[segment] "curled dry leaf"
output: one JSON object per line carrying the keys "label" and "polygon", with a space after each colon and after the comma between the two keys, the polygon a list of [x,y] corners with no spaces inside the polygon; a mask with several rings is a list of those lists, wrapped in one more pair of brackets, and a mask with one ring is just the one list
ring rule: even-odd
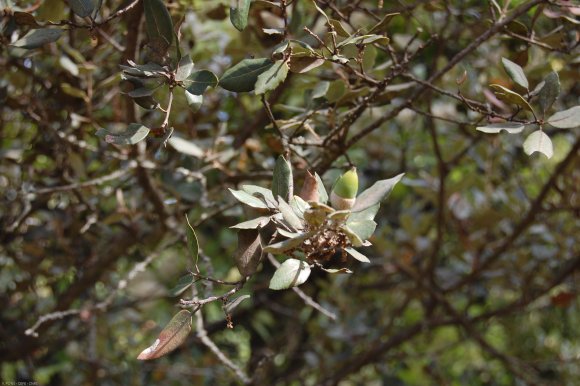
{"label": "curled dry leaf", "polygon": [[318,179],[308,171],[307,171],[302,188],[299,195],[304,201],[313,201],[318,202],[320,197],[318,183]]}

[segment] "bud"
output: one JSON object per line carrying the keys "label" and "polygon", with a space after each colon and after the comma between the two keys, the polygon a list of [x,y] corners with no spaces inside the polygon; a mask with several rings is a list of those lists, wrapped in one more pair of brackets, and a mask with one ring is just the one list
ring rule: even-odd
{"label": "bud", "polygon": [[355,203],[358,189],[358,178],[356,168],[352,167],[351,169],[338,178],[333,187],[331,194],[330,201],[334,209],[339,210],[346,210],[352,208]]}

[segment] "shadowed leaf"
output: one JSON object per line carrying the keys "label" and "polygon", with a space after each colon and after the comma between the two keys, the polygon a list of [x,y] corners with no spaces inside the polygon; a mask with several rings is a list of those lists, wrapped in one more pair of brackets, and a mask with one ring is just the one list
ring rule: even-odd
{"label": "shadowed leaf", "polygon": [[286,160],[284,156],[279,156],[276,162],[274,169],[272,183],[272,193],[275,198],[279,196],[283,198],[286,202],[293,196],[293,178],[291,164]]}
{"label": "shadowed leaf", "polygon": [[186,339],[190,332],[192,327],[191,318],[191,313],[186,310],[182,310],[174,316],[160,334],[157,340],[149,347],[141,352],[137,358],[140,360],[148,360],[158,358],[172,351],[182,344]]}
{"label": "shadowed leaf", "polygon": [[242,276],[250,276],[255,272],[263,256],[261,235],[257,229],[240,229],[238,232],[238,245],[234,255],[236,266]]}
{"label": "shadowed leaf", "polygon": [[269,69],[274,63],[269,59],[263,58],[261,59],[245,59],[241,61],[234,66],[225,71],[219,81],[219,85],[223,88],[229,91],[240,92],[248,92],[254,90],[255,85],[259,75]]}
{"label": "shadowed leaf", "polygon": [[54,42],[58,40],[62,35],[63,31],[59,29],[50,29],[45,28],[41,29],[30,30],[27,34],[12,44],[15,47],[26,49],[32,49],[40,47],[45,44]]}
{"label": "shadowed leaf", "polygon": [[244,30],[247,25],[250,6],[252,0],[235,0],[233,4],[236,4],[230,8],[230,20],[236,29],[240,31]]}

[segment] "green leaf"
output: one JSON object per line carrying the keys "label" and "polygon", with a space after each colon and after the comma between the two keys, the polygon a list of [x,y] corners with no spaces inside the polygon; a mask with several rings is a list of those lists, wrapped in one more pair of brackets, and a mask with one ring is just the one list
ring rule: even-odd
{"label": "green leaf", "polygon": [[349,219],[347,222],[347,227],[354,233],[362,240],[366,240],[371,237],[375,230],[377,225],[376,221],[370,220],[353,221]]}
{"label": "green leaf", "polygon": [[340,48],[350,44],[363,45],[377,43],[385,45],[389,43],[390,39],[387,37],[382,35],[370,34],[371,35],[352,36],[337,44],[337,48]]}
{"label": "green leaf", "polygon": [[186,290],[193,284],[195,280],[192,274],[188,274],[183,276],[179,279],[177,284],[170,290],[170,295],[173,296],[178,296]]}
{"label": "green leaf", "polygon": [[310,235],[310,233],[301,233],[296,236],[264,247],[264,252],[276,254],[281,254],[287,251],[295,248],[301,245],[303,241],[307,239]]}
{"label": "green leaf", "polygon": [[547,122],[551,125],[558,128],[572,128],[580,126],[580,105],[563,111],[557,112],[547,119]]}
{"label": "green leaf", "polygon": [[503,130],[511,134],[514,134],[522,132],[524,128],[523,124],[511,122],[504,122],[500,123],[489,124],[484,126],[477,126],[476,130],[486,133],[492,133],[494,134],[499,133]]}
{"label": "green leaf", "polygon": [[187,91],[192,94],[197,95],[202,95],[208,87],[215,87],[218,83],[218,79],[216,75],[212,72],[208,70],[202,70],[192,73],[184,82],[187,87]]}
{"label": "green leaf", "polygon": [[234,253],[234,259],[239,272],[244,277],[249,276],[256,272],[257,268],[261,261],[263,255],[262,244],[262,239],[259,231],[255,229],[240,229],[238,232],[238,245],[236,250]]}
{"label": "green leaf", "polygon": [[380,203],[378,203],[365,209],[360,211],[352,212],[351,213],[349,217],[349,221],[356,222],[356,221],[369,220],[373,220],[377,213],[380,208]]}
{"label": "green leaf", "polygon": [[181,153],[195,157],[200,159],[204,157],[204,151],[197,145],[195,143],[176,136],[173,136],[166,141],[176,150]]}
{"label": "green leaf", "polygon": [[138,65],[132,62],[129,62],[129,66],[124,65],[120,65],[120,66],[124,73],[140,77],[163,77],[167,73],[166,69],[158,64],[154,63],[149,63]]}
{"label": "green leaf", "polygon": [[491,84],[490,86],[498,98],[503,101],[510,104],[515,104],[523,108],[533,112],[531,105],[524,99],[524,97],[519,94],[500,85],[496,84]]}
{"label": "green leaf", "polygon": [[317,188],[318,186],[318,192],[319,198],[318,202],[325,204],[328,202],[329,197],[322,180],[320,176],[316,173],[315,174],[315,178],[317,179],[318,183]]}
{"label": "green leaf", "polygon": [[350,269],[346,268],[342,268],[336,269],[320,267],[323,271],[333,274],[351,274],[353,273]]}
{"label": "green leaf", "polygon": [[343,80],[337,79],[339,80],[331,81],[330,85],[326,94],[326,99],[331,103],[337,102],[345,93],[346,91],[346,86]]}
{"label": "green leaf", "polygon": [[354,205],[351,210],[353,212],[360,212],[381,202],[388,196],[396,184],[401,180],[405,173],[402,173],[390,179],[377,181],[369,188],[364,191],[358,196]]}
{"label": "green leaf", "polygon": [[231,228],[238,229],[259,229],[268,224],[270,220],[270,216],[262,216],[254,219],[239,223],[231,227]]}
{"label": "green leaf", "polygon": [[193,112],[197,112],[201,107],[203,102],[203,96],[201,95],[196,95],[191,93],[187,90],[184,90],[186,99],[188,104],[188,105]]}
{"label": "green leaf", "polygon": [[93,12],[94,8],[93,2],[90,0],[68,0],[69,5],[74,13],[80,17],[83,18],[88,16]]}
{"label": "green leaf", "polygon": [[354,249],[355,248],[345,248],[345,251],[354,258],[359,261],[366,263],[370,263],[370,260],[363,254]]}
{"label": "green leaf", "polygon": [[45,44],[54,42],[58,40],[64,31],[59,29],[53,29],[43,28],[41,29],[35,29],[30,31],[25,35],[21,38],[12,44],[15,47],[26,49],[34,49],[42,46]]}
{"label": "green leaf", "polygon": [[527,155],[531,155],[535,152],[539,152],[545,155],[549,160],[553,155],[553,147],[551,139],[541,130],[537,130],[529,135],[525,141],[523,145],[524,150]]}
{"label": "green leaf", "polygon": [[290,227],[296,230],[299,230],[303,228],[302,222],[296,214],[293,209],[282,197],[278,197],[278,207],[284,219]]}
{"label": "green leaf", "polygon": [[137,143],[146,138],[149,133],[150,129],[143,125],[138,123],[131,123],[128,127],[126,131],[119,133],[112,133],[106,130],[101,134],[104,134],[104,138],[107,143],[111,143],[119,145],[132,145]]}
{"label": "green leaf", "polygon": [[262,196],[268,205],[273,208],[276,208],[278,204],[271,190],[260,186],[252,185],[242,185],[242,190],[252,195],[258,194]]}
{"label": "green leaf", "polygon": [[375,25],[367,32],[370,34],[381,32],[385,30],[387,25],[389,24],[393,17],[398,15],[401,13],[391,13],[386,15]]}
{"label": "green leaf", "polygon": [[193,228],[188,219],[185,215],[187,224],[186,232],[187,238],[187,246],[195,266],[197,262],[199,255],[199,245],[197,237]]}
{"label": "green leaf", "polygon": [[311,270],[310,266],[305,262],[297,259],[288,259],[279,266],[270,281],[269,288],[273,290],[280,290],[298,286],[304,283],[308,278],[310,276]]}
{"label": "green leaf", "polygon": [[226,90],[236,92],[248,92],[254,90],[255,84],[259,75],[266,71],[273,66],[273,62],[270,59],[262,58],[260,59],[245,59],[241,61],[234,66],[226,70],[219,81],[219,85]]}
{"label": "green leaf", "polygon": [[289,203],[292,208],[297,216],[302,220],[304,220],[304,212],[310,207],[308,203],[298,196],[293,196]]}
{"label": "green leaf", "polygon": [[291,164],[281,154],[277,160],[274,168],[272,184],[272,192],[274,197],[276,198],[280,196],[287,202],[293,195],[293,180]]}
{"label": "green leaf", "polygon": [[158,358],[172,351],[182,344],[186,339],[190,332],[192,327],[191,314],[188,310],[182,310],[176,314],[162,331],[154,344],[141,352],[137,358],[139,360],[148,360]]}
{"label": "green leaf", "polygon": [[286,79],[289,69],[287,61],[280,60],[276,62],[270,68],[259,75],[255,84],[255,93],[259,95],[275,89]]}
{"label": "green leaf", "polygon": [[151,96],[147,96],[143,97],[133,98],[133,101],[143,108],[148,110],[152,110],[156,109],[159,105],[159,103]]}
{"label": "green leaf", "polygon": [[179,82],[186,80],[190,75],[191,74],[194,67],[194,63],[189,55],[186,55],[180,59],[175,75],[175,80]]}
{"label": "green leaf", "polygon": [[234,190],[230,188],[230,192],[233,194],[236,199],[245,204],[254,208],[267,209],[267,205],[263,201],[256,197],[242,190]]}
{"label": "green leaf", "polygon": [[230,19],[235,28],[241,31],[245,29],[247,25],[250,6],[252,0],[235,0],[235,6],[230,7]]}
{"label": "green leaf", "polygon": [[514,82],[528,90],[529,87],[529,83],[522,68],[517,64],[513,62],[508,59],[502,57],[501,61],[504,68],[506,72]]}
{"label": "green leaf", "polygon": [[151,96],[154,92],[156,90],[146,87],[141,87],[133,90],[127,93],[127,95],[133,98],[138,98],[142,97]]}
{"label": "green leaf", "polygon": [[252,296],[248,295],[241,295],[235,299],[230,302],[229,302],[223,306],[224,311],[229,314],[230,313],[236,308],[245,300],[250,298]]}
{"label": "green leaf", "polygon": [[149,40],[149,44],[155,51],[164,55],[171,44],[173,39],[173,24],[169,13],[163,1],[161,0],[143,0],[143,4],[145,16],[146,29]]}
{"label": "green leaf", "polygon": [[349,37],[350,33],[347,31],[339,20],[331,19],[330,19],[328,23],[332,26],[338,35],[344,37]]}
{"label": "green leaf", "polygon": [[545,115],[546,111],[550,109],[560,94],[560,83],[558,75],[556,72],[552,72],[548,74],[544,80],[544,84],[538,95],[538,101],[543,115]]}

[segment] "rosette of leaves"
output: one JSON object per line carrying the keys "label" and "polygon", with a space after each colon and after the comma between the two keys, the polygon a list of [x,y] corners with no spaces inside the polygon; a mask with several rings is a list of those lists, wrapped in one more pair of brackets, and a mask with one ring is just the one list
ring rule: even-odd
{"label": "rosette of leaves", "polygon": [[[285,259],[275,272],[270,281],[270,288],[277,290],[298,286],[307,280],[313,268],[321,269],[330,273],[352,273],[346,268],[331,269],[325,268],[325,264],[335,255],[341,256],[344,263],[349,257],[368,264],[369,259],[354,248],[370,245],[369,239],[375,231],[377,225],[374,219],[382,202],[401,179],[403,174],[384,180],[378,181],[356,197],[357,188],[343,184],[358,185],[356,169],[352,169],[339,178],[329,196],[319,175],[307,172],[303,187],[298,195],[294,195],[292,167],[290,163],[281,155],[275,165],[271,189],[253,185],[243,185],[241,190],[230,190],[236,199],[261,213],[258,217],[238,224],[232,227],[238,230],[238,246],[235,256],[236,265],[243,276],[250,276],[256,271],[265,253],[281,256]],[[332,206],[336,201],[328,198],[338,196],[352,200],[349,208]],[[343,197],[354,192],[353,197]]]}
{"label": "rosette of leaves", "polygon": [[[189,55],[182,55],[176,35],[170,13],[162,0],[143,0],[149,52],[148,57],[149,62],[141,65],[129,60],[126,65],[120,65],[122,70],[121,77],[126,94],[137,104],[144,109],[150,110],[161,109],[166,116],[163,122],[159,127],[151,129],[141,123],[132,123],[125,130],[109,128],[99,130],[96,135],[104,137],[107,142],[123,145],[131,145],[139,142],[144,139],[152,132],[156,138],[164,142],[171,136],[173,130],[168,128],[169,116],[175,90],[181,89],[189,107],[195,112],[201,107],[204,93],[208,87],[215,87],[218,83],[218,79],[215,74],[207,70],[194,71],[194,63]],[[162,109],[154,94],[162,88],[167,89],[170,95],[166,108]],[[169,49],[175,44],[175,55],[169,55]]]}
{"label": "rosette of leaves", "polygon": [[550,159],[553,155],[553,145],[551,140],[544,130],[544,126],[548,125],[561,129],[568,129],[580,126],[580,105],[553,114],[546,118],[547,113],[551,110],[561,91],[558,74],[554,71],[550,73],[531,91],[529,82],[522,67],[506,58],[502,58],[503,67],[514,83],[511,89],[495,83],[489,86],[500,100],[508,104],[517,106],[518,110],[514,116],[526,111],[534,117],[534,121],[530,123],[523,121],[513,121],[487,124],[476,128],[480,132],[495,134],[505,131],[510,134],[517,134],[522,132],[527,126],[535,129],[526,139],[523,144],[524,150],[528,156],[538,151]]}

